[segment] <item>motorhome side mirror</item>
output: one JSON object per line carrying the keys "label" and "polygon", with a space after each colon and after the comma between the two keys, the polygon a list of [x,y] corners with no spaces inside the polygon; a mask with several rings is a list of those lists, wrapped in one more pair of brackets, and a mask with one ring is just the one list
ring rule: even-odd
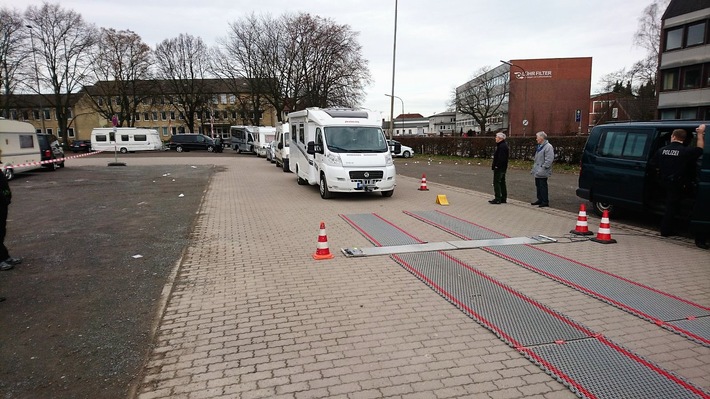
{"label": "motorhome side mirror", "polygon": [[311,155],[315,155],[315,143],[312,141],[311,141],[307,143],[307,154]]}

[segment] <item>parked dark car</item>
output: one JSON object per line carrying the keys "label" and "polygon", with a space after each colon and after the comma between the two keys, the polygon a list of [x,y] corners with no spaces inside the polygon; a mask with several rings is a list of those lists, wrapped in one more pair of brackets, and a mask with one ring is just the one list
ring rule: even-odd
{"label": "parked dark car", "polygon": [[221,144],[216,144],[212,138],[201,134],[178,134],[172,136],[168,145],[170,150],[174,150],[178,152],[197,150],[205,150],[209,152],[221,152],[222,148]]}
{"label": "parked dark car", "polygon": [[[701,124],[710,125],[710,121],[674,121],[615,123],[596,126],[590,133],[583,152],[578,187],[576,191],[577,196],[592,202],[594,212],[600,216],[605,209],[611,213],[620,208],[633,209],[660,214],[665,213],[665,195],[655,168],[650,162],[657,150],[669,143],[671,134],[674,129],[684,129],[688,134],[685,145],[694,145],[695,129]],[[706,145],[696,171],[694,182],[682,195],[682,207],[679,217],[689,221],[693,229],[710,232],[710,185],[710,145]]]}
{"label": "parked dark car", "polygon": [[89,140],[74,140],[70,146],[70,148],[73,153],[84,152],[90,152],[91,150],[91,141]]}
{"label": "parked dark car", "polygon": [[[39,145],[41,157],[41,161],[49,161],[57,159],[63,159],[65,155],[63,150],[57,139],[54,135],[42,133],[37,133],[37,137]],[[64,167],[64,159],[60,161],[43,163],[42,166],[53,170]]]}

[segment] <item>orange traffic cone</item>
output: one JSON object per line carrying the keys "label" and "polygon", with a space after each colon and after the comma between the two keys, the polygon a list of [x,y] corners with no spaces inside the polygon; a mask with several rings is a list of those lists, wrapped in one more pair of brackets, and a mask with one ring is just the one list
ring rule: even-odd
{"label": "orange traffic cone", "polygon": [[317,249],[313,256],[314,259],[317,260],[331,259],[334,257],[329,250],[327,237],[325,227],[325,223],[321,220],[320,226],[320,230],[318,238]]}
{"label": "orange traffic cone", "polygon": [[591,235],[594,233],[588,230],[588,223],[585,204],[580,204],[580,208],[575,229],[570,231],[570,233],[578,235]]}
{"label": "orange traffic cone", "polygon": [[590,240],[600,243],[606,244],[617,243],[617,241],[611,238],[609,215],[608,210],[604,210],[601,220],[599,229],[596,238],[593,238]]}
{"label": "orange traffic cone", "polygon": [[422,191],[429,191],[428,187],[427,189],[426,177],[424,173],[422,176],[420,188],[417,190]]}

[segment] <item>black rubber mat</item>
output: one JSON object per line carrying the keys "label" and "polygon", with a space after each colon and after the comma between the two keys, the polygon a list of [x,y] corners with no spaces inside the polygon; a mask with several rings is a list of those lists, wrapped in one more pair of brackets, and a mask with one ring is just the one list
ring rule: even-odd
{"label": "black rubber mat", "polygon": [[[492,332],[583,398],[710,398],[703,390],[597,334],[587,328],[531,299],[444,252],[429,252],[392,255],[391,258],[477,322]],[[375,245],[399,245],[421,241],[388,221],[374,214],[340,215]]]}
{"label": "black rubber mat", "polygon": [[[548,252],[543,249],[527,245],[505,247],[501,246],[482,248],[484,250],[502,257],[514,263],[578,290],[695,341],[705,346],[710,346],[710,308],[705,307],[598,269]],[[472,240],[502,238],[506,236],[470,222],[439,211],[423,211],[421,212],[404,212],[407,214],[461,238]]]}

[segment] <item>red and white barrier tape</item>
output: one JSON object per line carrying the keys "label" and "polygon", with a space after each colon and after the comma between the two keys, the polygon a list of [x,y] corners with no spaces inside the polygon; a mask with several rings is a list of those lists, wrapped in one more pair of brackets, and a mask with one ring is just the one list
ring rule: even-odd
{"label": "red and white barrier tape", "polygon": [[[16,168],[30,166],[42,165],[62,162],[66,160],[71,159],[89,156],[103,152],[104,151],[93,151],[93,152],[77,155],[67,157],[57,158],[55,159],[36,162],[31,162],[19,164],[13,164],[9,167]],[[0,164],[4,167],[7,166],[3,164]]]}

